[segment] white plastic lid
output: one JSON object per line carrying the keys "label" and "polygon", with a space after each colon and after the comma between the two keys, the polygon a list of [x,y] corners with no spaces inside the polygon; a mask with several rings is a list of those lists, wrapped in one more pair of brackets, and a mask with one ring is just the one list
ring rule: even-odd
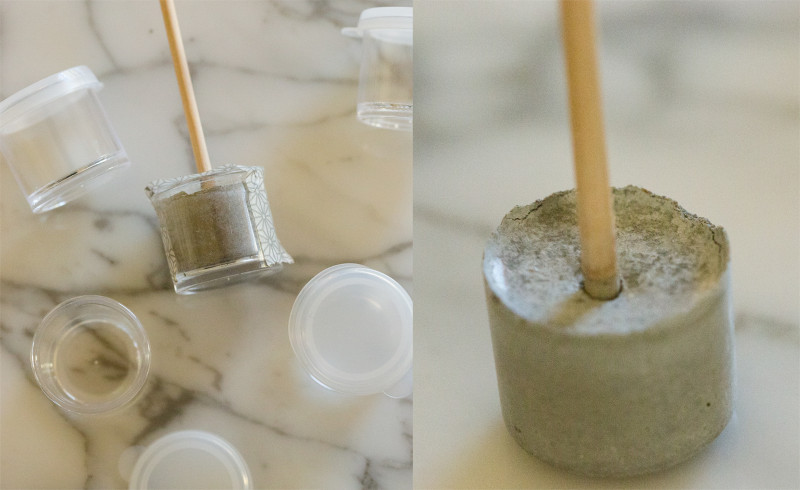
{"label": "white plastic lid", "polygon": [[87,88],[98,90],[103,86],[87,66],[76,66],[45,78],[19,91],[0,102],[0,128],[26,113],[52,101],[76,91]]}
{"label": "white plastic lid", "polygon": [[359,264],[340,264],[320,272],[305,285],[297,296],[289,318],[289,336],[292,347],[299,361],[313,379],[326,387],[339,392],[360,395],[383,393],[396,398],[408,396],[412,389],[411,374],[413,354],[413,305],[410,297],[403,287],[387,275]]}
{"label": "white plastic lid", "polygon": [[413,29],[413,7],[379,7],[366,9],[361,13],[357,27],[353,27],[343,28],[341,32],[345,35],[351,37],[362,37],[365,30],[382,29]]}
{"label": "white plastic lid", "polygon": [[129,489],[191,489],[195,490],[228,488],[233,489],[252,489],[252,479],[248,466],[238,451],[229,443],[218,436],[204,431],[191,430],[171,433],[157,440],[145,449],[138,458],[132,470]]}

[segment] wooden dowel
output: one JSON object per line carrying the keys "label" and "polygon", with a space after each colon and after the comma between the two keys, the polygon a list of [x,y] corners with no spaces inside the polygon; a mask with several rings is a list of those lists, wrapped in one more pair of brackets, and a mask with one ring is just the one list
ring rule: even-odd
{"label": "wooden dowel", "polygon": [[197,106],[185,53],[173,0],[160,0],[161,9],[182,101],[196,166],[200,173],[212,170]]}
{"label": "wooden dowel", "polygon": [[567,73],[576,183],[578,218],[581,247],[581,266],[584,279],[584,289],[592,298],[604,300],[612,299],[618,295],[621,287],[616,257],[614,218],[607,166],[600,92],[597,71],[593,6],[591,0],[561,0],[562,22]]}

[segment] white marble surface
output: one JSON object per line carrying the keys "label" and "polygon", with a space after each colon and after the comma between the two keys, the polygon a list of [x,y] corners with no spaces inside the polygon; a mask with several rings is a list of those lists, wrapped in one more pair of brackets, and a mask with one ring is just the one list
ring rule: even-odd
{"label": "white marble surface", "polygon": [[501,417],[481,274],[481,257],[487,237],[513,205],[529,203],[574,185],[558,12],[554,1],[415,1],[415,128],[414,173],[415,393],[414,488],[800,488],[800,189],[800,87],[800,5],[796,2],[602,2],[598,8],[608,156],[612,185],[636,184],[676,200],[689,210],[725,227],[731,241],[738,383],[734,418],[722,435],[697,458],[661,474],[626,480],[583,479],[552,468],[523,452],[506,432]]}
{"label": "white marble surface", "polygon": [[[372,129],[354,119],[360,44],[339,34],[342,27],[354,25],[362,9],[391,3],[375,0],[177,1],[177,7],[212,162],[263,166],[278,237],[297,262],[275,277],[189,297],[180,297],[172,291],[154,212],[144,194],[144,185],[155,179],[194,173],[186,128],[157,1],[4,0],[0,2],[0,97],[5,97],[43,77],[75,65],[87,64],[105,85],[100,97],[133,163],[123,175],[91,195],[44,216],[32,215],[6,164],[0,165],[0,307],[0,485],[4,488],[125,488],[116,464],[123,450],[176,430],[199,429],[215,433],[235,444],[249,465],[257,488],[409,488],[412,470],[412,401],[381,396],[351,397],[325,390],[302,373],[288,342],[287,321],[294,298],[304,283],[322,269],[341,262],[358,262],[390,274],[412,292],[412,134]],[[41,318],[59,301],[82,294],[104,294],[125,304],[140,318],[151,340],[154,364],[142,400],[122,413],[100,418],[70,417],[49,402],[35,384],[28,361],[32,335]]]}

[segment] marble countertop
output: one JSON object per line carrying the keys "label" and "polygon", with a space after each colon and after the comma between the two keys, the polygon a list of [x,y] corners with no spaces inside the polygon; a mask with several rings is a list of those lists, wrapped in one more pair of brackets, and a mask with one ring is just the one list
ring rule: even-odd
{"label": "marble countertop", "polygon": [[[0,0],[0,99],[36,81],[71,66],[88,65],[105,86],[99,96],[133,164],[109,184],[62,208],[40,216],[31,213],[6,164],[0,165],[0,476],[2,488],[126,488],[118,469],[119,457],[128,446],[144,445],[175,430],[198,429],[214,433],[234,444],[249,465],[256,488],[410,488],[412,475],[412,399],[392,399],[381,395],[353,397],[326,390],[307,377],[294,358],[287,334],[288,315],[299,289],[318,272],[336,263],[358,262],[391,275],[412,294],[412,134],[374,129],[358,122],[354,116],[361,43],[341,35],[340,28],[355,25],[363,8],[399,4],[375,0],[177,1],[177,8],[212,163],[262,166],[278,237],[296,262],[275,276],[184,298],[173,293],[154,212],[143,189],[151,181],[195,172],[177,85],[157,1]],[[33,332],[44,315],[62,300],[84,294],[106,295],[129,307],[142,321],[152,344],[153,367],[141,400],[123,412],[105,417],[70,416],[53,405],[36,386],[28,360]]]}
{"label": "marble countertop", "polygon": [[736,344],[737,391],[734,418],[720,437],[697,457],[671,470],[645,477],[623,480],[595,480],[577,477],[548,466],[525,453],[506,432],[501,416],[481,273],[481,258],[486,240],[509,210],[574,186],[565,82],[557,6],[554,1],[415,1],[415,124],[414,176],[415,390],[414,487],[421,488],[800,488],[800,276],[800,107],[798,95],[800,8],[796,2],[601,2],[598,6],[601,67],[611,185],[635,184],[674,199],[688,210],[726,228],[731,242]]}

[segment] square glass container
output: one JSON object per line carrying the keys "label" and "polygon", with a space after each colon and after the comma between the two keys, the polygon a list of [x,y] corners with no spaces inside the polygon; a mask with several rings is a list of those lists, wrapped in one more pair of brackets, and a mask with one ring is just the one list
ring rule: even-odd
{"label": "square glass container", "polygon": [[162,238],[174,286],[176,293],[187,294],[223,286],[249,278],[257,274],[280,272],[284,263],[293,263],[292,259],[279,242],[275,231],[263,180],[263,170],[259,167],[247,167],[230,165],[199,174],[194,174],[176,179],[155,181],[145,189],[157,214]]}
{"label": "square glass container", "polygon": [[85,193],[90,188],[105,181],[110,172],[130,162],[96,94],[103,86],[86,66],[77,66],[50,76],[31,85],[0,102],[0,150],[34,213],[42,213],[61,206]]}
{"label": "square glass container", "polygon": [[343,29],[342,33],[348,36],[362,38],[362,51],[357,104],[357,117],[363,123],[380,128],[411,131],[413,123],[413,9],[409,7],[380,7],[368,9],[362,12],[357,27]]}
{"label": "square glass container", "polygon": [[150,366],[150,345],[145,331],[138,319],[127,307],[107,297],[89,295],[76,297],[63,302],[50,311],[41,322],[34,335],[31,352],[31,364],[35,378],[42,390],[55,404],[69,411],[84,414],[100,414],[117,410],[130,404],[137,398],[146,381]]}

